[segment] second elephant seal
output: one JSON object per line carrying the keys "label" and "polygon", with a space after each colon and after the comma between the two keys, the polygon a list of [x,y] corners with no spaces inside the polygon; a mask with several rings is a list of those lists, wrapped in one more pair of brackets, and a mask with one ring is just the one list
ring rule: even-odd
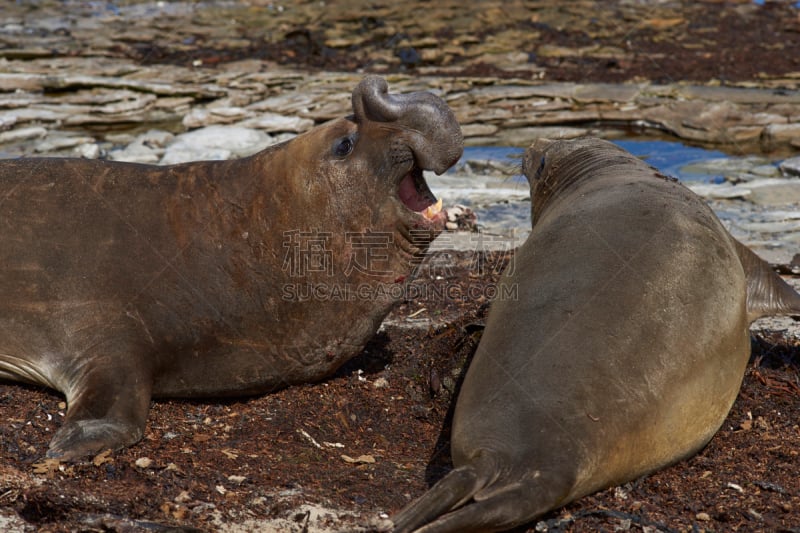
{"label": "second elephant seal", "polygon": [[629,481],[697,453],[711,438],[723,422],[739,390],[750,353],[749,323],[758,317],[773,314],[800,314],[800,296],[776,275],[768,265],[730,235],[704,201],[684,187],[613,144],[596,138],[571,141],[536,141],[525,154],[523,168],[531,187],[533,230],[499,283],[516,287],[518,298],[493,302],[482,338],[457,398],[451,441],[454,469],[425,494],[393,518],[397,533],[487,532],[510,529],[589,493]]}

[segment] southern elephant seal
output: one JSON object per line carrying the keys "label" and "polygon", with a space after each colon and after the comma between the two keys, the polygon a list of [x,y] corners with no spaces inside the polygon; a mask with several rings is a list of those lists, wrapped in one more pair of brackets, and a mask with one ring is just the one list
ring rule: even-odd
{"label": "southern elephant seal", "polygon": [[444,221],[431,207],[435,200],[423,177],[423,169],[442,173],[458,160],[463,149],[462,134],[452,112],[440,98],[427,92],[390,96],[385,80],[371,75],[362,80],[352,93],[353,115],[320,126],[287,142],[240,160],[197,162],[164,167],[77,159],[16,159],[0,163],[0,377],[47,386],[65,393],[69,405],[63,425],[53,437],[47,455],[68,460],[134,443],[142,436],[151,397],[216,397],[263,393],[292,384],[323,379],[360,351],[398,298],[398,290]]}
{"label": "southern elephant seal", "polygon": [[505,272],[500,284],[515,285],[518,298],[494,301],[482,337],[458,396],[450,443],[455,468],[425,494],[392,518],[397,532],[463,532],[507,530],[589,493],[636,478],[697,453],[718,430],[738,393],[750,352],[748,325],[755,318],[771,314],[800,314],[800,296],[773,272],[768,265],[730,235],[702,199],[610,142],[594,139],[572,141],[536,141],[524,155],[523,169],[531,188],[533,229],[513,260],[513,272]]}

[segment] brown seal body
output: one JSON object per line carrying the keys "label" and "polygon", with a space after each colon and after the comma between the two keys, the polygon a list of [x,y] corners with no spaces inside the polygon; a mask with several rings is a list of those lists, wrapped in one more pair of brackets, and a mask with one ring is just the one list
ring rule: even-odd
{"label": "brown seal body", "polygon": [[382,78],[366,77],[353,92],[354,115],[326,123],[290,141],[240,160],[190,163],[165,167],[73,159],[16,159],[0,163],[0,378],[45,385],[65,393],[69,405],[63,427],[53,437],[48,455],[68,459],[130,444],[141,438],[151,397],[205,397],[265,393],[291,384],[323,379],[361,350],[397,299],[396,287],[412,272],[414,263],[440,229],[441,221],[424,214],[435,199],[422,178],[422,169],[443,173],[462,154],[462,136],[454,116],[442,100],[430,93],[390,95]]}
{"label": "brown seal body", "polygon": [[[724,420],[738,392],[750,353],[748,323],[763,314],[800,313],[800,297],[752,252],[733,239],[707,205],[692,192],[611,143],[593,138],[576,141],[537,141],[526,153],[522,168],[530,183],[533,208],[533,229],[500,282],[508,288],[515,286],[517,297],[493,302],[484,332],[457,399],[451,441],[454,469],[427,493],[393,518],[397,532],[462,532],[507,530],[589,493],[636,478],[696,453],[710,440]],[[512,289],[498,290],[498,294],[515,294]]]}

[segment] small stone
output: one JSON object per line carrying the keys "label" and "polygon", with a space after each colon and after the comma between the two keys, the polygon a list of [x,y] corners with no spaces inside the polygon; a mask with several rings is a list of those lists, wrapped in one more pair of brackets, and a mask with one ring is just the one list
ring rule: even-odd
{"label": "small stone", "polygon": [[383,377],[378,377],[373,383],[373,387],[376,388],[384,388],[388,386],[388,381]]}
{"label": "small stone", "polygon": [[75,148],[75,152],[79,157],[87,159],[96,159],[100,157],[101,151],[99,145],[95,143],[89,144],[82,144],[76,147]]}
{"label": "small stone", "polygon": [[172,500],[176,503],[185,503],[191,501],[191,497],[188,491],[183,490]]}
{"label": "small stone", "polygon": [[149,468],[152,466],[153,462],[150,458],[146,457],[141,457],[136,460],[135,463],[136,466],[143,469]]}
{"label": "small stone", "polygon": [[109,158],[116,161],[152,164],[158,162],[164,150],[158,150],[144,145],[139,139],[120,150],[112,150],[109,154]]}
{"label": "small stone", "polygon": [[143,145],[153,148],[164,148],[168,145],[175,139],[175,135],[167,131],[155,129],[153,129],[138,137],[138,138]]}
{"label": "small stone", "polygon": [[743,488],[739,485],[731,482],[726,483],[726,488],[729,488],[734,490],[740,493],[744,493],[744,492]]}
{"label": "small stone", "polygon": [[710,515],[704,512],[700,512],[695,515],[696,519],[700,521],[710,521],[711,519]]}

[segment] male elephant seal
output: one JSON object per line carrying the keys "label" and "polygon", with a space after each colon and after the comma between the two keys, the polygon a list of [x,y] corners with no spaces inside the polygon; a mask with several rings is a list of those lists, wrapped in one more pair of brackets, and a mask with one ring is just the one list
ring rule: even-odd
{"label": "male elephant seal", "polygon": [[800,297],[758,257],[731,237],[707,205],[692,192],[611,143],[595,139],[572,141],[537,141],[524,155],[523,170],[531,186],[533,231],[514,257],[513,272],[506,272],[500,283],[517,288],[518,299],[495,300],[457,401],[452,428],[452,457],[455,468],[424,495],[394,517],[395,531],[444,532],[498,531],[512,528],[589,493],[637,478],[696,453],[710,440],[725,418],[739,390],[750,352],[748,323],[767,314],[800,313]]}
{"label": "male elephant seal", "polygon": [[132,444],[142,436],[151,397],[216,397],[262,393],[292,384],[323,379],[363,348],[402,291],[395,290],[412,271],[414,263],[443,225],[429,207],[436,200],[423,179],[423,168],[442,173],[461,156],[463,135],[447,104],[429,92],[389,96],[384,79],[367,76],[352,93],[353,115],[326,123],[290,141],[239,160],[190,163],[165,167],[74,159],[17,159],[0,163],[0,378],[45,385],[65,393],[69,407],[63,425],[53,437],[47,455],[67,460]]}

